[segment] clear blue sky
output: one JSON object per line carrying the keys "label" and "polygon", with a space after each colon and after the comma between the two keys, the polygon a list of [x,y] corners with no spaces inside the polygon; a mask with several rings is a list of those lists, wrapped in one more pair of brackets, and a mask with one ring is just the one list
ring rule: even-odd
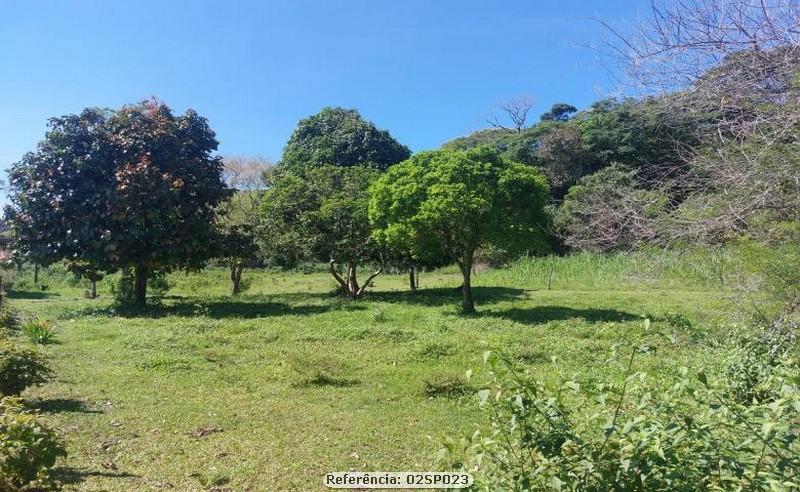
{"label": "clear blue sky", "polygon": [[499,100],[526,93],[537,97],[536,116],[558,100],[582,107],[613,88],[593,51],[582,46],[601,36],[601,27],[585,17],[599,17],[616,23],[632,19],[645,5],[644,0],[441,1],[437,0],[263,1],[68,1],[0,0],[0,169],[6,169],[43,136],[47,118],[95,106],[114,108],[155,95],[180,112],[192,107],[209,120],[219,139],[222,154],[259,154],[275,160],[298,120],[326,106],[354,107],[415,151],[439,146],[443,142],[482,127],[480,117]]}

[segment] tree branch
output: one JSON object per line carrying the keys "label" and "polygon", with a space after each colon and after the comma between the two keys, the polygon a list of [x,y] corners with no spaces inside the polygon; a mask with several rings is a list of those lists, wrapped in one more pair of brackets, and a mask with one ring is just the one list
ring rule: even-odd
{"label": "tree branch", "polygon": [[335,269],[335,259],[331,258],[329,264],[330,272],[340,285],[346,290],[347,290],[347,284],[338,273]]}
{"label": "tree branch", "polygon": [[356,297],[360,297],[366,290],[370,284],[372,280],[380,274],[382,273],[382,267],[379,268],[379,269],[369,276],[365,282],[358,291]]}

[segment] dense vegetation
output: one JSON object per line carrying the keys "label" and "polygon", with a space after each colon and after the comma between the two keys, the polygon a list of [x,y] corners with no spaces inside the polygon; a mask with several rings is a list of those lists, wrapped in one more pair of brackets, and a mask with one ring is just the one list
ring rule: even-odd
{"label": "dense vegetation", "polygon": [[[307,488],[316,484],[320,465],[328,469],[411,469],[435,467],[470,471],[483,490],[793,490],[800,474],[797,332],[800,308],[800,47],[796,31],[800,13],[793,4],[740,1],[721,4],[703,1],[654,6],[653,17],[622,41],[629,75],[646,96],[599,100],[584,110],[558,102],[529,125],[532,98],[506,100],[487,121],[492,127],[412,155],[409,149],[352,109],[327,108],[299,122],[278,162],[216,156],[217,139],[206,120],[191,110],[178,117],[159,100],[53,118],[41,143],[9,170],[10,203],[5,212],[15,248],[0,283],[0,452],[0,491],[88,483],[110,488],[172,487]],[[45,422],[74,431],[65,446]],[[88,476],[99,455],[105,470],[135,470]],[[433,437],[446,442],[437,462],[433,460]],[[69,468],[52,469],[69,449]],[[165,453],[182,458],[163,463]]]}

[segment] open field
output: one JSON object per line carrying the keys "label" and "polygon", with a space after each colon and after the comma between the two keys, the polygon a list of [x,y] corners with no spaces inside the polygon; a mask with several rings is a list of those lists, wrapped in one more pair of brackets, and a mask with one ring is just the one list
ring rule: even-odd
{"label": "open field", "polygon": [[[330,294],[334,285],[330,275],[245,271],[250,288],[240,297],[229,297],[226,270],[170,275],[171,288],[160,305],[137,311],[115,310],[106,285],[100,284],[100,300],[84,300],[81,287],[70,286],[55,274],[42,273],[47,290],[19,290],[11,301],[17,309],[55,322],[58,342],[43,347],[57,378],[22,395],[64,436],[70,454],[57,473],[70,490],[318,490],[325,472],[349,470],[434,470],[442,438],[473,431],[482,418],[470,389],[453,386],[470,367],[479,373],[483,351],[500,349],[550,379],[564,373],[586,384],[619,376],[619,371],[605,362],[615,344],[635,344],[645,338],[659,350],[637,359],[637,366],[657,379],[686,366],[714,371],[725,362],[725,323],[734,312],[726,281],[729,265],[714,256],[652,259],[642,255],[601,257],[591,255],[522,261],[511,268],[481,272],[475,278],[478,315],[460,315],[459,274],[453,269],[421,274],[421,291],[410,296],[404,275],[378,277],[374,291],[365,301],[349,302]],[[645,316],[672,340],[642,333]]]}

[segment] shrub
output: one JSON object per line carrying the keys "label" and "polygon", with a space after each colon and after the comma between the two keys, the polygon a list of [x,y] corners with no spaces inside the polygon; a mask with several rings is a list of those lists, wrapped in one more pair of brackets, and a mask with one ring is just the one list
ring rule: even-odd
{"label": "shrub", "polygon": [[[126,269],[110,278],[110,288],[112,295],[117,302],[124,305],[135,303],[134,277],[130,269]],[[147,286],[149,295],[153,297],[161,297],[169,290],[169,283],[167,277],[163,272],[154,272],[148,280]]]}
{"label": "shrub", "polygon": [[15,398],[7,397],[0,400],[0,490],[6,491],[17,490],[42,490],[51,488],[55,485],[50,476],[50,471],[59,457],[66,457],[65,449],[54,432],[39,422],[34,414],[24,411],[20,401]]}
{"label": "shrub", "polygon": [[728,394],[739,403],[748,404],[755,402],[767,402],[773,400],[778,396],[773,393],[769,384],[771,375],[776,368],[780,366],[780,361],[789,355],[796,343],[796,335],[798,328],[798,322],[793,320],[780,318],[773,321],[764,329],[760,329],[757,336],[745,338],[735,356],[726,371],[726,377]]}
{"label": "shrub", "polygon": [[21,331],[33,342],[39,344],[47,344],[55,342],[55,332],[50,323],[44,320],[34,318],[24,322],[21,327]]}
{"label": "shrub", "polygon": [[0,395],[17,395],[30,386],[43,383],[50,375],[49,368],[36,352],[31,350],[20,347],[9,340],[0,339]]}
{"label": "shrub", "polygon": [[631,352],[626,377],[620,384],[606,384],[587,390],[571,380],[553,388],[516,367],[506,357],[486,355],[490,388],[478,392],[481,405],[488,409],[489,431],[479,432],[458,442],[446,442],[444,455],[451,467],[472,472],[476,478],[476,490],[568,490],[584,492],[666,490],[686,491],[705,490],[785,490],[796,486],[795,478],[800,472],[800,444],[795,426],[800,414],[800,392],[797,385],[797,365],[788,361],[773,372],[766,383],[777,397],[771,402],[745,406],[728,397],[724,388],[715,386],[702,371],[692,378],[684,367],[667,389],[651,386],[643,374],[631,371],[635,352]]}

